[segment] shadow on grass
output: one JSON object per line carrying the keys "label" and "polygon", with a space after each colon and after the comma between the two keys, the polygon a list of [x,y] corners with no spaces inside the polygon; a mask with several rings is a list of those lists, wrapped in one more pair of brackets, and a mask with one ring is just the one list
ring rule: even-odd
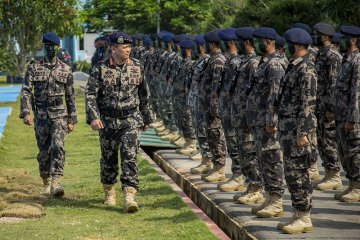
{"label": "shadow on grass", "polygon": [[184,212],[176,215],[174,216],[153,217],[148,218],[144,218],[145,221],[162,222],[162,221],[171,222],[175,224],[179,223],[183,223],[187,222],[196,221],[197,219],[197,217],[190,211],[186,212]]}

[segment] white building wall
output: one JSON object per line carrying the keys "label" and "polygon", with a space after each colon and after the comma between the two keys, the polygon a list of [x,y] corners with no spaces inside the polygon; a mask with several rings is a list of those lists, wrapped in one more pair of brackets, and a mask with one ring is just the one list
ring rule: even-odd
{"label": "white building wall", "polygon": [[80,60],[85,60],[90,63],[95,50],[94,42],[97,37],[99,37],[99,34],[97,33],[86,33],[83,35],[84,39],[84,49],[80,49],[80,41],[81,41],[80,37],[77,37],[78,44],[77,45],[77,59]]}

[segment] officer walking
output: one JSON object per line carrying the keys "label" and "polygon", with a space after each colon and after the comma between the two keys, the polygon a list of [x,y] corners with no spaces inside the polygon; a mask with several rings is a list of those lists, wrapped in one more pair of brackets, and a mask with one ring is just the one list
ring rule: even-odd
{"label": "officer walking", "polygon": [[122,184],[122,188],[124,196],[124,212],[134,212],[138,210],[138,206],[134,199],[135,194],[139,188],[138,171],[136,163],[136,159],[139,148],[140,129],[145,130],[154,118],[148,104],[149,94],[149,89],[144,74],[143,67],[138,60],[129,57],[131,49],[132,38],[126,34],[121,32],[115,32],[111,34],[110,39],[112,53],[109,58],[97,64],[93,69],[86,88],[86,107],[87,123],[91,125],[92,129],[99,131],[101,150],[100,172],[105,194],[105,200],[104,204],[111,205],[116,205],[114,184],[117,182],[117,176],[119,171],[118,156],[118,151],[120,147],[121,167],[122,172],[120,177]]}
{"label": "officer walking", "polygon": [[287,31],[284,36],[287,42],[287,50],[292,57],[280,89],[279,98],[279,122],[280,140],[283,151],[284,159],[285,177],[289,191],[291,195],[292,204],[295,210],[293,214],[293,218],[287,223],[281,223],[277,226],[282,232],[290,234],[306,232],[311,232],[313,228],[310,216],[310,211],[312,207],[312,187],[309,174],[313,144],[316,140],[316,119],[315,115],[317,82],[317,75],[314,64],[311,59],[311,55],[307,51],[308,46],[312,43],[312,39],[309,33],[302,29],[298,28],[294,28]]}
{"label": "officer walking", "polygon": [[[53,32],[43,33],[42,39],[45,55],[44,59],[30,65],[27,70],[21,92],[21,97],[20,116],[26,125],[32,125],[34,122],[35,135],[39,151],[37,158],[39,165],[39,172],[44,184],[44,193],[51,194],[56,197],[60,197],[64,195],[64,190],[60,182],[60,177],[63,176],[65,156],[64,143],[66,134],[74,130],[74,124],[77,123],[77,119],[74,90],[73,85],[73,77],[71,68],[56,57],[56,53],[60,44],[60,38]],[[34,120],[30,113],[31,108],[34,114]],[[66,104],[66,110],[64,104],[64,97]]]}

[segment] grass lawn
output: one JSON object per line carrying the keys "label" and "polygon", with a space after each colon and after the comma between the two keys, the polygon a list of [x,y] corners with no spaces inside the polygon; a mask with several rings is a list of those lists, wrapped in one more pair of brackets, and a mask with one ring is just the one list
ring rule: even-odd
{"label": "grass lawn", "polygon": [[[40,218],[23,221],[16,223],[0,223],[0,239],[120,239],[217,239],[183,202],[163,179],[159,177],[149,164],[139,156],[138,161],[140,172],[140,191],[137,195],[137,201],[140,207],[139,212],[134,214],[124,214],[122,208],[120,184],[116,184],[118,204],[115,208],[102,205],[103,197],[103,191],[99,179],[99,164],[100,152],[97,132],[93,132],[85,123],[84,108],[84,96],[80,90],[76,88],[77,98],[78,118],[79,122],[76,126],[76,130],[66,137],[66,152],[65,175],[62,182],[65,188],[65,199],[48,199],[40,201],[44,208],[45,215]],[[8,179],[18,179],[19,184],[27,185],[23,188],[29,188],[31,192],[39,192],[41,185],[38,174],[36,158],[37,151],[33,127],[26,126],[18,119],[19,111],[19,101],[5,105],[13,107],[13,111],[9,119],[2,139],[0,143],[0,176],[6,172],[14,177],[8,176]],[[6,187],[0,186],[0,198],[10,191]]]}

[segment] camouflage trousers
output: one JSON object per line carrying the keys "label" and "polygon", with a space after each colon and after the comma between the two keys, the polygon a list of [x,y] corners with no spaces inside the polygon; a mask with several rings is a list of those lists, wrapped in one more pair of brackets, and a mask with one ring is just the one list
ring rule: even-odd
{"label": "camouflage trousers", "polygon": [[181,98],[178,93],[174,93],[171,100],[172,102],[173,110],[172,112],[176,127],[178,128],[181,133],[183,129],[182,120],[182,111],[183,103],[181,102]]}
{"label": "camouflage trousers", "polygon": [[66,119],[39,119],[35,118],[34,123],[35,135],[39,152],[37,156],[37,160],[39,165],[39,170],[41,178],[47,178],[53,175],[58,175],[63,176],[65,156],[64,143],[65,138],[67,131],[67,123]]}
{"label": "camouflage trousers", "polygon": [[232,161],[232,165],[231,169],[233,173],[241,173],[241,169],[239,159],[240,161],[240,158],[238,150],[238,140],[236,134],[236,130],[234,126],[232,126],[230,118],[221,118],[222,122],[222,126],[223,126],[226,143],[227,152],[230,157]]}
{"label": "camouflage trousers", "polygon": [[255,143],[253,134],[251,128],[244,126],[236,126],[236,132],[238,144],[239,162],[240,167],[241,171],[245,177],[250,181],[248,182],[254,185],[261,186],[263,185],[262,175],[259,170],[258,159],[256,153]]}
{"label": "camouflage trousers", "polygon": [[159,116],[160,118],[159,109],[159,100],[156,91],[156,86],[154,82],[153,77],[152,78],[150,74],[147,79],[152,79],[149,82],[150,97],[149,98],[149,104],[152,109],[155,114],[156,112],[156,116]]}
{"label": "camouflage trousers", "polygon": [[117,181],[117,177],[119,173],[118,154],[120,147],[121,169],[122,172],[120,178],[123,189],[129,186],[138,189],[139,182],[138,177],[138,171],[136,161],[139,149],[140,140],[140,129],[129,127],[124,129],[118,129],[104,128],[99,132],[100,140],[101,152],[100,169],[101,183],[106,184],[115,184]]}
{"label": "camouflage trousers", "polygon": [[182,112],[182,118],[181,120],[183,129],[182,130],[184,138],[192,139],[196,139],[196,134],[193,120],[190,106],[186,105],[186,99],[184,96],[182,104],[182,109],[181,114]]}
{"label": "camouflage trousers", "polygon": [[340,171],[340,164],[338,152],[338,146],[336,138],[336,134],[335,121],[328,122],[325,116],[325,112],[318,115],[318,127],[317,136],[318,144],[318,148],[322,162],[323,167],[331,170]]}
{"label": "camouflage trousers", "polygon": [[259,158],[259,168],[261,171],[265,187],[265,191],[270,193],[272,195],[277,195],[281,196],[284,192],[284,185],[283,181],[284,173],[282,156],[282,152],[280,148],[279,137],[279,133],[270,134],[266,132],[265,126],[255,126],[253,129],[255,140],[256,153]]}
{"label": "camouflage trousers", "polygon": [[296,126],[295,128],[280,131],[280,140],[283,151],[284,159],[285,177],[288,188],[291,195],[292,204],[294,208],[300,211],[309,211],[312,207],[312,194],[313,190],[309,174],[309,170],[311,165],[311,157],[313,145],[314,141],[316,141],[316,135],[315,131],[307,135],[310,144],[302,149],[299,149],[296,142],[297,136]]}
{"label": "camouflage trousers", "polygon": [[213,116],[209,113],[206,113],[206,123],[207,139],[210,150],[212,154],[212,160],[213,164],[225,165],[226,159],[226,142],[224,132],[222,125],[221,120],[219,116]]}
{"label": "camouflage trousers", "polygon": [[196,135],[200,150],[202,156],[208,158],[212,158],[212,155],[207,141],[207,137],[206,134],[207,134],[206,127],[206,122],[204,113],[200,111],[198,111],[196,105],[190,109],[192,109],[193,123],[194,121],[194,123]]}
{"label": "camouflage trousers", "polygon": [[359,124],[356,124],[355,129],[351,132],[345,132],[345,122],[336,122],[337,137],[339,149],[339,153],[341,161],[343,168],[346,173],[346,178],[350,180],[360,182],[360,128]]}

